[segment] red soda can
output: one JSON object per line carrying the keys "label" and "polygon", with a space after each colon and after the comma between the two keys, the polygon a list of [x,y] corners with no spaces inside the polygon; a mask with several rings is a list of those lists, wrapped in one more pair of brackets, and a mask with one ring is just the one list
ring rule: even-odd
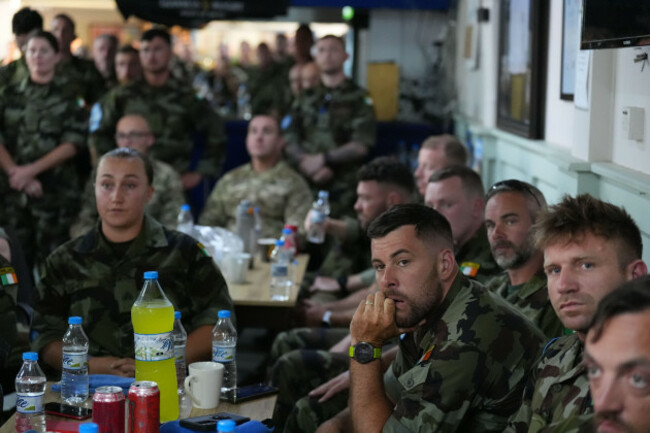
{"label": "red soda can", "polygon": [[114,386],[101,386],[96,389],[93,398],[93,422],[98,424],[98,433],[124,433],[125,429],[125,397],[121,387]]}
{"label": "red soda can", "polygon": [[136,381],[130,387],[128,395],[128,414],[127,427],[128,433],[158,433],[160,425],[160,392],[156,382],[150,381]]}

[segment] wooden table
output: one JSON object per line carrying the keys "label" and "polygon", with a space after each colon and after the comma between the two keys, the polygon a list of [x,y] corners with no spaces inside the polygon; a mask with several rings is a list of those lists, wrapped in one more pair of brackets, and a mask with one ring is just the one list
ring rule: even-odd
{"label": "wooden table", "polygon": [[298,264],[293,266],[293,283],[288,300],[284,301],[273,300],[270,296],[270,263],[261,261],[256,257],[254,268],[248,270],[245,282],[240,284],[228,283],[229,291],[235,307],[238,327],[247,326],[270,328],[280,330],[289,328],[290,313],[295,305],[298,294],[309,260],[309,254],[299,254],[296,258]]}
{"label": "wooden table", "polygon": [[[276,395],[270,396],[237,404],[232,404],[225,401],[221,401],[216,409],[198,409],[193,407],[191,412],[190,417],[205,415],[221,412],[227,412],[248,417],[253,420],[262,420],[272,417],[273,410],[275,403]],[[81,421],[77,421],[66,418],[50,415],[46,415],[46,421],[49,425],[53,421],[67,421],[66,425],[74,426],[76,424],[91,422],[90,419]],[[48,382],[45,397],[45,402],[61,402],[60,393],[51,391],[52,382]],[[0,429],[0,433],[15,433],[15,413]],[[92,408],[92,398],[89,398],[82,406]],[[48,431],[54,431],[49,428]]]}

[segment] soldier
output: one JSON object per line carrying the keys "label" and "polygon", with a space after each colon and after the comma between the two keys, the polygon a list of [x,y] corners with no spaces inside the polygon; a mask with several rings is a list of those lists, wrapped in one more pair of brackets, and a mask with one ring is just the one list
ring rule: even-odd
{"label": "soldier", "polygon": [[118,40],[116,36],[112,34],[101,34],[93,41],[92,53],[92,57],[96,68],[102,76],[108,88],[115,86],[117,83],[115,68],[115,59],[118,46]]}
{"label": "soldier", "polygon": [[650,366],[650,278],[646,276],[627,283],[604,297],[599,303],[591,326],[586,337],[584,359],[595,411],[595,422],[599,433],[618,431],[633,432],[650,432],[650,416],[648,401]]}
{"label": "soldier", "polygon": [[247,198],[258,208],[262,224],[261,237],[279,237],[285,224],[300,225],[310,207],[311,195],[308,186],[302,177],[288,166],[281,158],[284,142],[279,130],[278,122],[274,117],[267,115],[259,115],[250,120],[246,141],[246,148],[251,158],[251,162],[229,172],[221,178],[212,191],[199,220],[200,224],[224,227],[232,231],[236,231],[236,216],[238,203]]}
{"label": "soldier", "polygon": [[82,101],[85,106],[89,107],[98,100],[104,93],[106,88],[102,77],[95,67],[92,61],[73,56],[70,49],[70,45],[76,37],[74,21],[67,14],[57,14],[52,21],[51,26],[51,32],[57,39],[59,46],[60,59],[57,65],[57,80],[61,83],[62,87],[74,97]]}
{"label": "soldier", "polygon": [[316,61],[320,70],[322,85],[308,94],[304,94],[295,102],[290,115],[283,123],[287,145],[286,154],[308,180],[314,197],[319,189],[329,190],[332,216],[339,218],[345,215],[350,215],[354,201],[354,188],[356,167],[367,156],[369,147],[373,145],[375,140],[375,116],[371,100],[366,90],[358,86],[344,75],[343,65],[348,56],[342,39],[331,34],[320,39],[316,46]]}
{"label": "soldier", "polygon": [[116,78],[119,84],[124,85],[142,78],[142,72],[138,50],[129,45],[125,45],[119,48],[115,56],[115,72]]}
{"label": "soldier", "polygon": [[[462,275],[455,261],[451,228],[445,217],[424,205],[408,204],[393,207],[374,221],[367,230],[371,240],[372,258],[380,291],[367,297],[358,307],[351,324],[350,371],[350,407],[323,424],[319,431],[361,432],[372,431],[429,431],[497,432],[502,430],[509,414],[517,409],[519,396],[529,369],[533,365],[535,352],[542,346],[543,336],[527,319],[503,300],[489,295],[483,287]],[[407,333],[400,340],[397,356],[384,374],[380,359],[383,342],[402,333]],[[298,427],[310,432],[313,421],[300,418]],[[508,346],[507,357],[503,351]]]}
{"label": "soldier", "polygon": [[286,70],[280,65],[273,60],[271,51],[266,43],[260,43],[256,50],[258,61],[258,65],[249,69],[248,72],[247,88],[250,95],[251,110],[253,114],[268,113],[275,115],[279,117],[283,114],[286,108],[286,90],[288,86]]}
{"label": "soldier", "polygon": [[97,165],[95,180],[95,193],[101,222],[85,235],[63,245],[48,257],[38,290],[33,329],[39,333],[33,344],[44,364],[57,371],[61,370],[62,340],[68,316],[80,316],[84,318],[84,329],[89,338],[89,372],[133,376],[135,369],[133,338],[130,311],[141,289],[144,271],[157,270],[162,287],[175,309],[181,311],[188,334],[187,348],[187,361],[209,360],[211,356],[211,331],[220,309],[234,309],[226,284],[219,270],[202,245],[187,235],[165,228],[143,212],[152,195],[153,168],[147,157],[130,148],[118,148],[104,155]]}
{"label": "soldier", "polygon": [[300,73],[301,87],[302,91],[317,88],[321,83],[320,71],[318,65],[314,60],[302,66]]}
{"label": "soldier", "polygon": [[80,182],[74,163],[74,157],[85,145],[86,126],[84,113],[54,79],[58,52],[57,41],[51,33],[41,31],[32,36],[27,44],[26,59],[31,74],[19,83],[5,87],[0,94],[0,165],[4,174],[0,178],[0,196],[3,204],[0,216],[0,224],[14,227],[30,265],[41,261],[56,247],[67,240],[69,227],[79,211]]}
{"label": "soldier", "polygon": [[[147,213],[167,228],[172,229],[176,227],[178,213],[180,207],[185,201],[182,184],[178,173],[169,165],[158,160],[152,159],[154,175],[153,182],[154,193],[146,208]],[[155,139],[144,116],[135,114],[123,116],[117,124],[115,140],[118,147],[129,147],[137,150],[147,156],[151,147],[155,145]],[[87,183],[82,201],[82,208],[76,222],[69,231],[72,238],[80,236],[92,228],[97,222],[98,212],[94,192],[94,182],[91,181]]]}
{"label": "soldier", "polygon": [[24,7],[15,13],[12,19],[12,29],[15,39],[15,44],[21,53],[21,57],[4,66],[0,67],[0,90],[4,86],[21,82],[29,73],[26,62],[26,45],[29,38],[37,32],[42,30],[43,26],[43,21],[41,15],[36,11],[28,7]]}
{"label": "soldier", "polygon": [[521,408],[509,421],[507,432],[538,432],[544,429],[550,431],[571,418],[593,412],[588,383],[582,359],[584,339],[600,299],[623,282],[647,274],[647,266],[642,260],[642,239],[637,225],[623,209],[585,194],[574,198],[565,195],[562,201],[540,214],[534,227],[537,247],[544,251],[544,268],[548,281],[548,289],[551,302],[564,327],[573,330],[573,334],[557,338],[547,345],[537,366],[528,378]]}
{"label": "soldier", "polygon": [[[170,76],[169,63],[171,56],[171,41],[169,33],[161,29],[151,29],[142,34],[140,56],[145,79],[135,81],[124,86],[118,86],[107,93],[100,103],[94,106],[91,112],[89,145],[95,159],[115,146],[113,137],[117,121],[126,114],[141,114],[147,119],[156,139],[157,144],[151,151],[151,156],[173,166],[175,170],[181,174],[183,185],[186,190],[194,187],[202,181],[204,176],[217,176],[220,172],[225,155],[225,138],[221,121],[205,100],[198,99],[190,85],[179,81]],[[195,168],[190,165],[193,150],[192,135],[195,131],[205,135],[205,143],[202,155]]]}
{"label": "soldier", "polygon": [[429,179],[436,170],[455,165],[459,165],[463,166],[467,165],[468,153],[467,148],[454,136],[446,134],[429,137],[423,142],[418,153],[418,165],[414,174],[416,181],[419,194],[424,198]]}
{"label": "soldier", "polygon": [[429,179],[425,195],[425,204],[446,216],[452,227],[456,259],[461,271],[465,275],[483,282],[487,281],[498,273],[499,269],[492,256],[485,228],[483,224],[484,198],[484,191],[479,175],[468,167],[462,166],[452,166],[434,172]]}
{"label": "soldier", "polygon": [[546,279],[543,270],[543,253],[535,247],[531,228],[540,212],[546,209],[546,202],[544,196],[535,186],[513,179],[497,182],[487,192],[485,210],[485,225],[492,254],[496,262],[505,272],[489,281],[486,286],[520,309],[547,337],[551,338],[563,335],[564,329],[549,300]]}

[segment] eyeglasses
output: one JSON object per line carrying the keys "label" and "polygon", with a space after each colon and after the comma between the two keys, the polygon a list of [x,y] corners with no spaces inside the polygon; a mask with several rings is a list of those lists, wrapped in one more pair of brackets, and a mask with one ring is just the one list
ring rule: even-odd
{"label": "eyeglasses", "polygon": [[151,133],[149,132],[131,131],[131,132],[124,134],[126,133],[116,133],[114,137],[116,141],[129,140],[134,140],[143,138],[149,135]]}
{"label": "eyeglasses", "polygon": [[507,180],[501,181],[494,184],[488,191],[486,195],[486,202],[493,196],[500,192],[513,191],[524,192],[528,194],[533,197],[539,207],[541,208],[543,207],[538,198],[536,192],[532,189],[530,185],[524,182],[514,179],[509,179]]}

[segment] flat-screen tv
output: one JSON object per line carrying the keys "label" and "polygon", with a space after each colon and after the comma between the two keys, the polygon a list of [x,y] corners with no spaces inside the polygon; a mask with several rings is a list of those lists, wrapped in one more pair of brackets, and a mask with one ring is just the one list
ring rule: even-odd
{"label": "flat-screen tv", "polygon": [[583,0],[583,7],[581,41],[581,49],[594,49],[626,47],[644,45],[650,45],[650,0]]}

